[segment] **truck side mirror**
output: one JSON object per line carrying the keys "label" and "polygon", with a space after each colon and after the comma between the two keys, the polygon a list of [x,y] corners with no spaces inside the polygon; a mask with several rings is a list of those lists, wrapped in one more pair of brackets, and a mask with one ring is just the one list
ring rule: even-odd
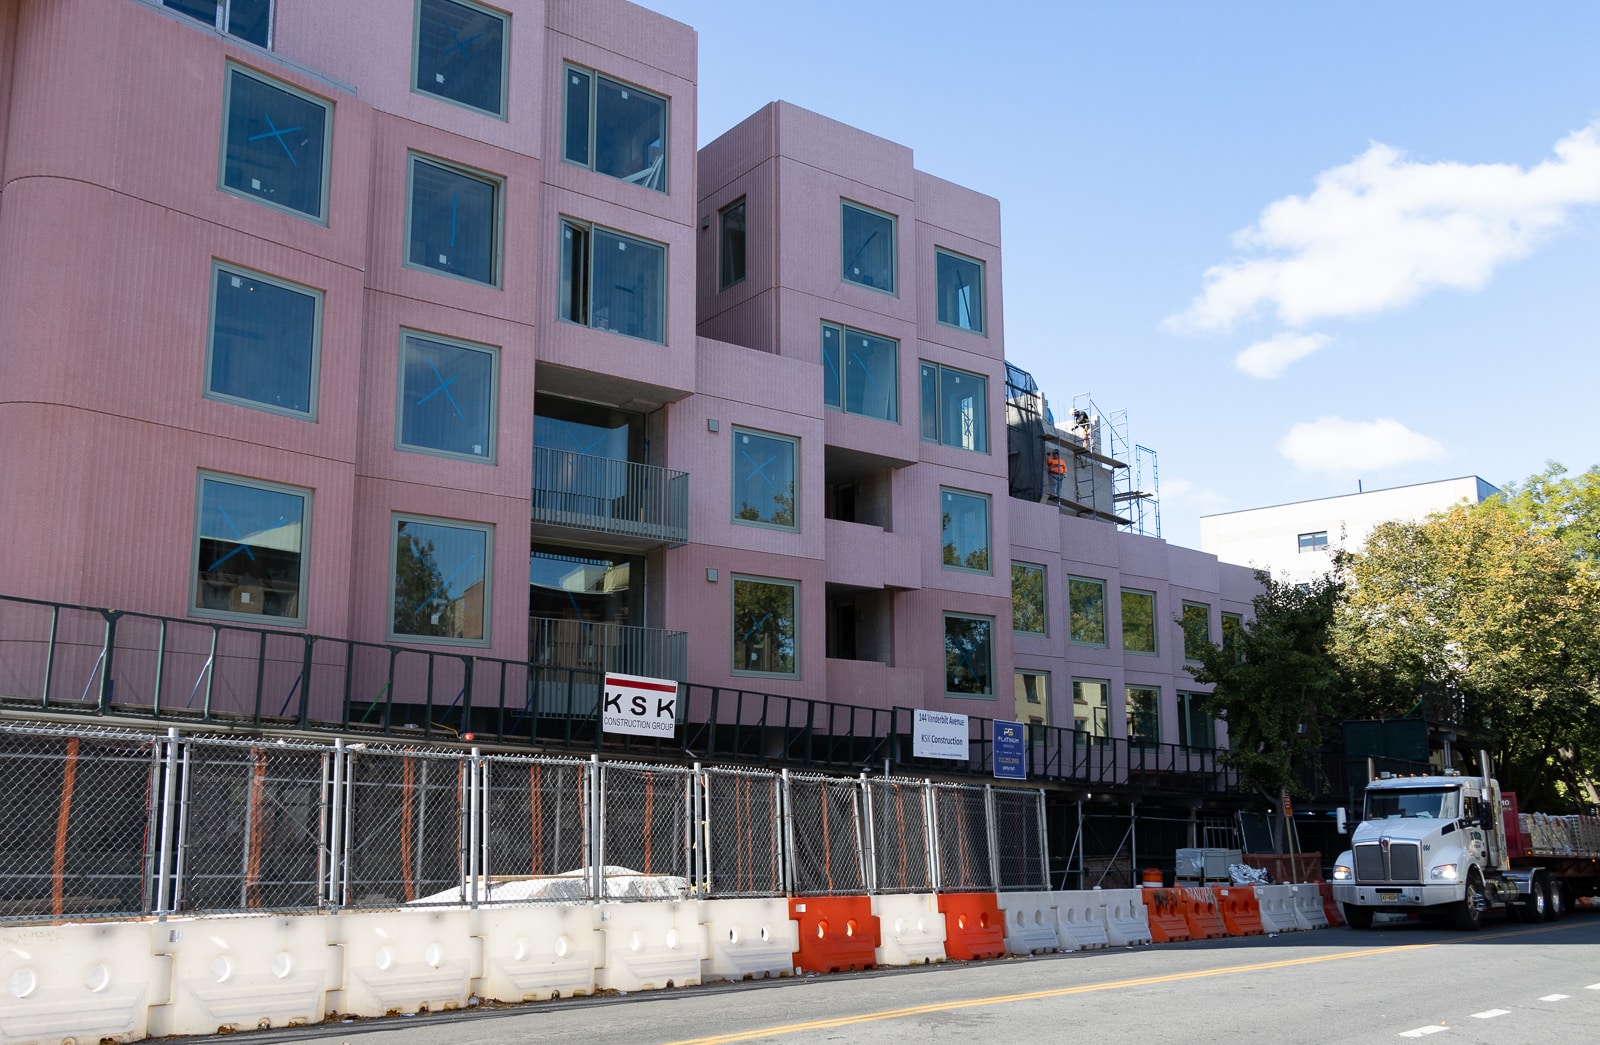
{"label": "truck side mirror", "polygon": [[1345,807],[1341,806],[1336,808],[1335,812],[1336,828],[1336,832],[1341,835],[1348,834],[1348,826],[1347,811]]}

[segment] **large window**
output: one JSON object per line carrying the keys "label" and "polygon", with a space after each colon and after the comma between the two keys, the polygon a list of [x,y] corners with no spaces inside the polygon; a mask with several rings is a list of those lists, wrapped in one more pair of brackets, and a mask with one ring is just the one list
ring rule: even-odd
{"label": "large window", "polygon": [[304,418],[315,418],[322,293],[220,263],[213,265],[210,335],[206,366],[208,396],[258,408]]}
{"label": "large window", "polygon": [[505,115],[505,96],[508,16],[468,0],[417,0],[413,89],[496,116]]}
{"label": "large window", "polygon": [[306,577],[307,524],[311,494],[307,490],[233,477],[202,473],[198,480],[192,608],[199,614],[210,616],[238,616],[257,621],[267,617],[281,623],[304,624],[303,596]]}
{"label": "large window", "polygon": [[990,502],[986,495],[941,488],[941,529],[942,563],[945,568],[987,572],[991,571],[989,510]]}
{"label": "large window", "polygon": [[227,73],[220,186],[225,190],[321,221],[325,219],[327,162],[331,130],[331,107],[327,102],[232,64]]}
{"label": "large window", "polygon": [[270,46],[272,0],[160,0],[163,6],[189,16],[219,31],[264,48]]}
{"label": "large window", "polygon": [[1079,742],[1091,739],[1104,740],[1110,737],[1108,692],[1110,684],[1107,680],[1074,678],[1073,683],[1073,729]]}
{"label": "large window", "polygon": [[1121,612],[1123,647],[1125,652],[1148,654],[1157,654],[1156,597],[1153,592],[1124,589],[1121,593]]}
{"label": "large window", "polygon": [[414,155],[410,159],[407,264],[425,268],[483,284],[496,285],[499,277],[501,181],[497,178]]}
{"label": "large window", "polygon": [[390,585],[392,596],[391,639],[436,640],[479,645],[488,645],[492,536],[489,526],[401,515],[395,515],[392,530],[393,549]]}
{"label": "large window", "polygon": [[560,273],[561,319],[658,343],[664,343],[666,248],[661,244],[643,240],[594,225],[567,220],[562,222],[562,248]]}
{"label": "large window", "polygon": [[946,613],[944,617],[946,670],[945,692],[950,696],[977,697],[993,697],[993,618]]}
{"label": "large window", "polygon": [[402,334],[397,444],[402,448],[492,462],[495,456],[495,444],[498,352],[493,348],[408,332]]}
{"label": "large window", "polygon": [[894,294],[896,290],[895,263],[895,217],[845,201],[841,201],[842,280]]}
{"label": "large window", "polygon": [[925,362],[921,366],[921,435],[923,439],[978,452],[987,452],[987,382],[984,376]]}
{"label": "large window", "polygon": [[1181,609],[1181,628],[1183,636],[1185,661],[1193,662],[1198,661],[1206,647],[1211,643],[1209,618],[1211,609],[1205,604],[1183,601]]}
{"label": "large window", "polygon": [[569,65],[565,67],[565,101],[564,160],[609,176],[661,192],[667,192],[668,99],[583,68]]}
{"label": "large window", "polygon": [[790,529],[797,528],[797,441],[788,437],[735,428],[733,435],[733,518],[737,521]]}
{"label": "large window", "polygon": [[1131,745],[1152,747],[1160,744],[1160,691],[1155,687],[1129,686],[1125,689],[1127,736]]}
{"label": "large window", "polygon": [[984,332],[984,269],[983,262],[942,250],[936,250],[936,274],[937,322],[979,333]]}
{"label": "large window", "polygon": [[898,343],[893,339],[825,322],[822,326],[822,345],[825,403],[828,407],[889,421],[897,421]]}
{"label": "large window", "polygon": [[720,210],[719,215],[719,289],[725,289],[744,280],[746,275],[746,199],[742,197]]}
{"label": "large window", "polygon": [[1106,624],[1105,587],[1104,581],[1086,578],[1072,577],[1068,579],[1069,606],[1071,627],[1071,641],[1075,644],[1105,647],[1107,643]]}
{"label": "large window", "polygon": [[798,677],[798,644],[799,586],[797,582],[734,575],[732,584],[733,594],[732,629],[734,673]]}
{"label": "large window", "polygon": [[1188,692],[1178,692],[1178,743],[1188,750],[1209,751],[1216,747],[1214,717],[1202,708],[1207,694]]}
{"label": "large window", "polygon": [[1011,564],[1013,632],[1043,636],[1047,631],[1046,604],[1046,568],[1042,565],[1015,562]]}

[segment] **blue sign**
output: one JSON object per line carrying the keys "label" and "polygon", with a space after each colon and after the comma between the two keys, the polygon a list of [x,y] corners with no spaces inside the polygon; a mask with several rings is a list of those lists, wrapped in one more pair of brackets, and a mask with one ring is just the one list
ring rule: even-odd
{"label": "blue sign", "polygon": [[998,779],[1027,780],[1026,728],[1022,723],[996,720],[992,722],[993,739],[992,746],[993,776]]}

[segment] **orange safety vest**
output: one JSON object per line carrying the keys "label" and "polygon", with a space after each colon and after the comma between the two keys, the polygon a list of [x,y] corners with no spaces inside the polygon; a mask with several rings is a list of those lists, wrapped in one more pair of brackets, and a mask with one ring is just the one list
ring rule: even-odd
{"label": "orange safety vest", "polygon": [[1058,476],[1065,475],[1067,469],[1064,460],[1058,455],[1052,455],[1047,458],[1047,463],[1048,469],[1053,476]]}

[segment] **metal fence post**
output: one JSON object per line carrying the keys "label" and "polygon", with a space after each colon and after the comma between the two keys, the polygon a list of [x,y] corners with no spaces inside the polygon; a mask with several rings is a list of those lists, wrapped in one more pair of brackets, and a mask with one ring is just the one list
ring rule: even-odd
{"label": "metal fence post", "polygon": [[605,817],[603,807],[605,795],[603,773],[598,754],[591,754],[590,759],[590,777],[588,781],[590,796],[588,826],[591,845],[590,851],[593,856],[590,881],[591,899],[604,899],[605,864],[604,839]]}
{"label": "metal fence post", "polygon": [[482,761],[479,748],[473,747],[470,754],[469,769],[467,776],[469,824],[467,834],[468,857],[467,870],[470,883],[468,901],[471,908],[477,909],[480,897],[479,888],[480,876],[485,875],[485,863],[481,849],[486,832],[482,830],[481,818],[487,803],[482,801],[480,788],[486,768]]}
{"label": "metal fence post", "polygon": [[937,893],[942,890],[942,864],[940,834],[940,826],[937,814],[937,804],[931,779],[924,779],[923,784],[923,800],[926,820],[928,827],[926,838],[931,883],[933,891]]}
{"label": "metal fence post", "polygon": [[780,775],[780,808],[781,836],[783,840],[783,856],[782,865],[785,877],[784,886],[786,894],[793,895],[797,876],[794,860],[794,847],[791,796],[791,787],[789,771],[785,768]]}
{"label": "metal fence post", "polygon": [[1049,848],[1047,835],[1046,796],[1045,790],[1041,788],[1038,792],[1038,797],[1036,807],[1036,813],[1039,836],[1041,869],[1041,879],[1047,891],[1050,887],[1049,864]]}
{"label": "metal fence post", "polygon": [[876,892],[878,887],[875,853],[876,836],[873,798],[866,773],[864,769],[860,776],[859,786],[865,813],[865,822],[862,834],[863,842],[863,881],[869,894]]}
{"label": "metal fence post", "polygon": [[345,778],[347,767],[346,745],[342,738],[335,738],[333,760],[331,817],[328,834],[328,872],[325,897],[328,904],[333,907],[340,907],[344,904],[341,886],[344,857],[343,851],[346,802]]}
{"label": "metal fence post", "polygon": [[171,909],[168,898],[173,856],[174,826],[176,815],[178,732],[176,728],[169,728],[167,735],[166,764],[163,784],[160,840],[161,850],[157,874],[156,913],[159,920],[164,920]]}
{"label": "metal fence post", "polygon": [[691,891],[703,896],[711,895],[711,835],[709,827],[709,775],[704,771],[701,763],[696,761],[693,765],[690,787],[691,810],[687,828],[690,835],[691,857],[690,867],[692,876]]}
{"label": "metal fence post", "polygon": [[993,889],[998,890],[1000,882],[997,819],[995,798],[992,786],[985,784],[984,789],[986,826],[989,855],[990,884]]}

